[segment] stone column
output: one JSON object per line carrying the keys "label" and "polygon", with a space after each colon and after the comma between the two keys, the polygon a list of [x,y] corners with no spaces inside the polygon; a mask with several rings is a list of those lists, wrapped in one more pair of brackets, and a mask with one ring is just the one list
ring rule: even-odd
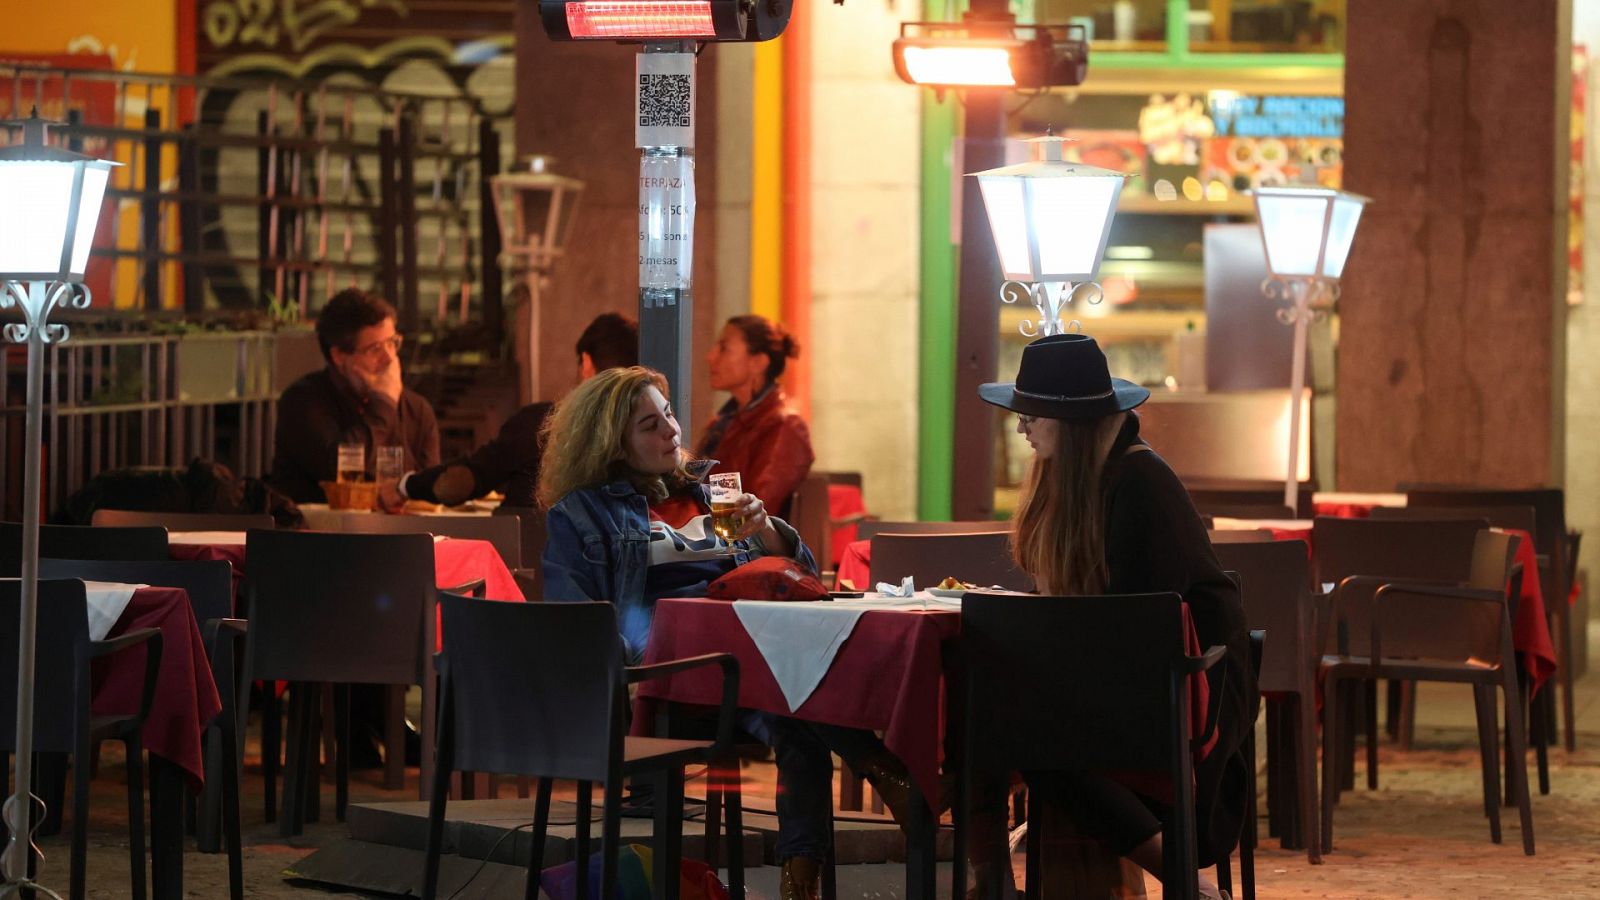
{"label": "stone column", "polygon": [[1489,0],[1348,0],[1344,185],[1376,199],[1363,221],[1343,283],[1337,377],[1337,479],[1343,490],[1389,490],[1404,482],[1442,482],[1504,487],[1561,484],[1564,470],[1567,117],[1570,11],[1566,2],[1506,4]]}

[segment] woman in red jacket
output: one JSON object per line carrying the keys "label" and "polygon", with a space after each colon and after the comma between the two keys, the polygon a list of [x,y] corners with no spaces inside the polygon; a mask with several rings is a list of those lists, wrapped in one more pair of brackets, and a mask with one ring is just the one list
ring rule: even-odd
{"label": "woman in red jacket", "polygon": [[798,343],[778,324],[758,315],[742,315],[729,319],[707,358],[712,389],[729,391],[732,396],[711,423],[695,451],[700,458],[719,460],[712,472],[740,472],[743,491],[756,495],[781,517],[786,514],[791,497],[810,470],[814,457],[806,422],[789,407],[786,396],[777,382],[789,359],[799,356]]}

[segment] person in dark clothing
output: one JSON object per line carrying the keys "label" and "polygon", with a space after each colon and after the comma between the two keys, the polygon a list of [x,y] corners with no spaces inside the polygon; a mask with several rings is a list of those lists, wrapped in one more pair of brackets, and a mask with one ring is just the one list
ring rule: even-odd
{"label": "person in dark clothing", "polygon": [[[982,385],[983,400],[1018,413],[1019,426],[1036,455],[1018,502],[1013,545],[1017,565],[1034,577],[1041,593],[1059,596],[1175,592],[1187,601],[1201,646],[1225,645],[1225,659],[1208,673],[1210,702],[1220,704],[1217,742],[1195,769],[1199,860],[1203,867],[1236,846],[1245,814],[1240,800],[1247,771],[1242,750],[1247,731],[1253,727],[1255,690],[1248,660],[1248,633],[1239,591],[1214,556],[1204,525],[1176,474],[1139,436],[1139,420],[1132,410],[1150,396],[1148,390],[1110,375],[1103,354],[1092,337],[1059,334],[1038,340],[1026,347],[1016,383]],[[1088,771],[1030,779],[1030,787],[1061,809],[1081,833],[1098,839],[1108,850],[1159,876],[1162,864],[1161,804],[1102,773]],[[981,884],[995,877],[1010,885],[1010,872],[983,865],[996,840],[1004,842],[1004,781],[991,772],[974,795],[973,854]],[[1202,895],[1219,898],[1217,888],[1202,878]]]}
{"label": "person in dark clothing", "polygon": [[402,338],[395,330],[396,312],[388,302],[372,294],[350,287],[331,298],[319,314],[316,329],[326,367],[301,377],[287,388],[278,403],[273,460],[269,483],[297,503],[326,502],[320,482],[336,480],[337,446],[343,442],[365,444],[367,473],[372,474],[377,446],[401,445],[407,466],[421,468],[439,463],[439,430],[429,401],[403,386],[399,354]]}
{"label": "person in dark clothing", "polygon": [[[382,500],[386,509],[397,509],[407,498],[453,506],[498,490],[504,495],[503,508],[536,508],[541,456],[541,430],[553,404],[539,401],[522,408],[505,422],[495,437],[464,458],[406,474],[392,492],[386,490]],[[638,328],[636,320],[615,312],[600,315],[588,325],[575,345],[580,382],[605,369],[638,365]]]}

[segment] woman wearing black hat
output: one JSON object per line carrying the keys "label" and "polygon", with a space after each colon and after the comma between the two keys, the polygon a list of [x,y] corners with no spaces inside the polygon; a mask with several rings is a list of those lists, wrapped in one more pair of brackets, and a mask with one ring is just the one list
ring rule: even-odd
{"label": "woman wearing black hat", "polygon": [[[1187,600],[1201,646],[1226,645],[1227,657],[1209,673],[1212,700],[1221,704],[1217,745],[1195,771],[1200,864],[1204,865],[1236,846],[1244,813],[1240,800],[1247,769],[1240,748],[1253,720],[1251,707],[1255,693],[1248,661],[1248,635],[1239,592],[1216,560],[1202,521],[1177,475],[1139,436],[1139,418],[1132,410],[1149,398],[1149,390],[1110,375],[1103,353],[1092,338],[1074,334],[1045,337],[1026,346],[1016,382],[981,385],[982,399],[1019,414],[1018,428],[1036,452],[1014,516],[1013,550],[1018,567],[1032,575],[1042,594],[1081,595],[1175,592]],[[1160,806],[1126,787],[1094,773],[1080,773],[1042,786],[1083,834],[1097,838],[1111,851],[1158,875],[1162,864]],[[1003,810],[998,817],[974,816],[974,859],[1002,833]],[[1202,894],[1219,897],[1216,888],[1202,879]],[[1009,867],[998,875],[1009,883]],[[990,876],[979,864],[980,880]]]}

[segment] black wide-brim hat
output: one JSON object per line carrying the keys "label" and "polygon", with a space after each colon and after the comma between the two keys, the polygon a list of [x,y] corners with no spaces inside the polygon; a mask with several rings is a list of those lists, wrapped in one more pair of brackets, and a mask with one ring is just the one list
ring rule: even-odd
{"label": "black wide-brim hat", "polygon": [[1094,339],[1083,334],[1064,334],[1044,337],[1030,343],[1024,349],[1016,381],[1008,383],[984,383],[977,391],[984,401],[1026,416],[1059,419],[1097,418],[1133,409],[1149,399],[1150,391],[1132,382],[1111,376],[1103,353]]}

